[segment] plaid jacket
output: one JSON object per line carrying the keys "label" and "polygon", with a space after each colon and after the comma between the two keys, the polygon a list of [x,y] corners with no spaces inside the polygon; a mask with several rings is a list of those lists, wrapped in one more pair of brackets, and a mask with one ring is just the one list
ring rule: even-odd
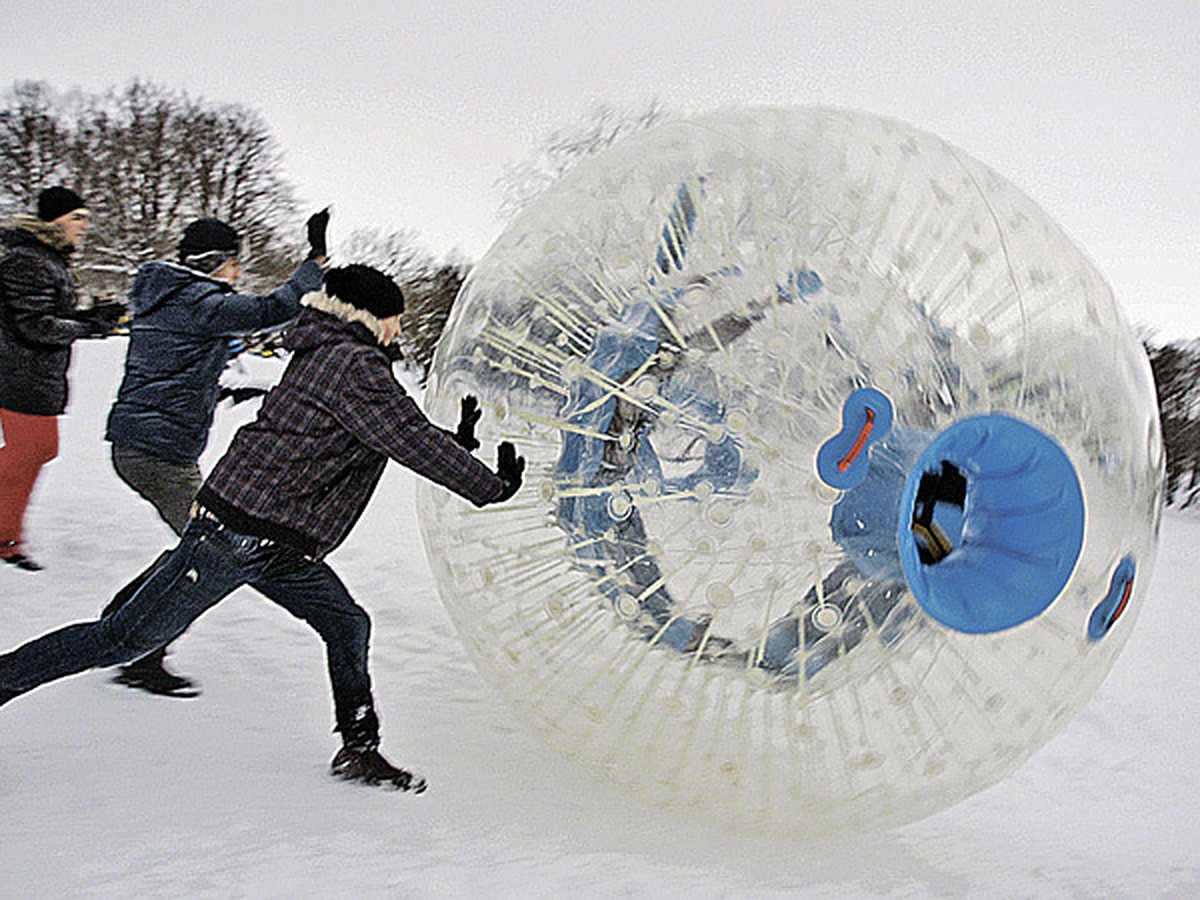
{"label": "plaid jacket", "polygon": [[197,501],[236,530],[277,540],[316,558],[324,556],[342,542],[367,504],[389,457],[481,507],[501,494],[505,482],[456,442],[450,433],[433,425],[392,376],[390,360],[366,327],[307,308],[285,336],[285,345],[294,354],[279,384],[266,397],[255,421],[242,427],[200,491]]}

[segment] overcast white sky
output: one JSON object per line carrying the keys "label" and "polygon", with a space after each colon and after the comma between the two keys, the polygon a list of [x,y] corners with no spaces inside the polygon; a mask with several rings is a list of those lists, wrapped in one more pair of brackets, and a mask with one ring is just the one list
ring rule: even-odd
{"label": "overcast white sky", "polygon": [[524,158],[549,129],[577,122],[597,101],[632,109],[655,97],[674,110],[697,113],[739,103],[838,105],[895,116],[943,137],[990,165],[1034,197],[1097,260],[1133,319],[1168,337],[1200,337],[1200,1],[948,0],[942,2],[791,0],[728,2],[456,0],[343,4],[305,0],[260,0],[256,3],[68,2],[20,3],[4,0],[0,89],[26,77],[95,92],[139,76],[215,101],[239,102],[262,111],[285,151],[286,172],[307,203],[335,205],[334,239],[361,225],[415,228],[429,248],[441,254],[455,248],[477,260],[500,231],[496,182],[505,164]]}

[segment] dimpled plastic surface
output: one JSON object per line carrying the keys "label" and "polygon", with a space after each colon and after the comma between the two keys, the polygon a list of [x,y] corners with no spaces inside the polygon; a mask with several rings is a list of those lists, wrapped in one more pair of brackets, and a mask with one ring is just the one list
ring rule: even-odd
{"label": "dimpled plastic surface", "polygon": [[[625,793],[632,813],[642,799],[739,829],[809,837],[912,821],[1005,777],[1055,733],[1090,698],[1124,644],[1144,596],[1156,543],[1163,454],[1149,365],[1098,270],[1044,212],[1000,176],[944,141],[894,120],[824,108],[729,110],[659,126],[578,165],[509,226],[469,276],[436,353],[425,405],[434,420],[452,429],[462,394],[480,398],[482,458],[492,462],[498,441],[511,440],[528,460],[524,486],[510,502],[479,509],[434,486],[419,487],[420,526],[440,593],[475,663],[526,724],[552,746]],[[955,422],[985,413],[1012,416],[1053,439],[1073,465],[1086,506],[1084,543],[1063,589],[1031,620],[986,635],[960,632],[928,616],[907,584],[897,549],[907,512],[898,508],[907,478],[924,448]],[[845,431],[871,467],[859,485],[843,493],[820,479],[815,459],[823,444]],[[1089,640],[1089,621],[1126,557],[1138,566],[1129,602],[1101,640]],[[886,395],[894,418],[886,435],[842,422],[847,397],[863,387]],[[973,493],[969,479],[954,531],[970,541]]]}

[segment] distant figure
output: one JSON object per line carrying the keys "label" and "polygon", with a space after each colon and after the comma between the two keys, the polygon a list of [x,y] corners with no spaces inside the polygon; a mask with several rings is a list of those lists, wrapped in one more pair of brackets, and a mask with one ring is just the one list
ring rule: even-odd
{"label": "distant figure", "polygon": [[[266,296],[235,293],[234,286],[241,276],[241,235],[228,224],[212,218],[199,219],[186,227],[178,248],[178,262],[154,261],[141,265],[128,298],[132,320],[124,376],[108,419],[106,437],[111,442],[113,464],[118,476],[151,504],[178,537],[188,522],[188,512],[203,479],[197,462],[205,447],[217,404],[223,393],[218,381],[231,356],[231,337],[283,325],[299,316],[301,296],[320,289],[327,256],[326,235],[329,214],[326,209],[307,220],[310,254],[285,283]],[[122,668],[114,681],[157,694],[178,697],[194,697],[200,692],[194,682],[165,668],[166,646]],[[109,612],[129,599],[152,569],[165,559],[166,553],[113,598]]]}
{"label": "distant figure", "polygon": [[101,318],[114,313],[112,305],[88,310],[76,309],[76,291],[68,266],[69,255],[82,243],[91,223],[84,199],[66,187],[48,187],[38,195],[36,215],[17,215],[0,232],[0,422],[4,443],[0,450],[0,561],[31,573],[44,568],[29,555],[23,544],[23,519],[41,467],[56,457],[58,449],[58,417],[65,409],[68,393],[67,374],[74,340],[107,331],[112,323]]}
{"label": "distant figure", "polygon": [[[434,426],[395,380],[386,348],[400,333],[403,293],[386,274],[358,264],[327,272],[324,291],[305,297],[306,309],[285,335],[285,346],[293,355],[279,384],[268,394],[254,422],[242,427],[200,490],[181,541],[124,606],[106,612],[98,621],[66,626],[0,657],[0,704],[39,685],[92,667],[116,665],[164,645],[240,585],[249,584],[315,629],[324,640],[341,748],[333,758],[331,772],[339,778],[415,792],[424,791],[426,780],[387,761],[378,750],[380,738],[368,667],[370,620],[323,558],[343,541],[364,510],[390,457],[478,506],[505,501],[520,488],[524,463],[510,443],[500,443],[496,473],[471,456],[478,408],[464,399],[462,418],[455,433]],[[403,535],[380,535],[380,553]]]}

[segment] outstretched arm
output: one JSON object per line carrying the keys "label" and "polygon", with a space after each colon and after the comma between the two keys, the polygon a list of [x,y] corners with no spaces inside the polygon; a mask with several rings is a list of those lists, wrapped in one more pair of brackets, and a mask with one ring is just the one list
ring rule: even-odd
{"label": "outstretched arm", "polygon": [[354,355],[344,374],[347,386],[345,403],[332,412],[346,428],[364,443],[424,477],[452,491],[479,506],[505,499],[516,490],[511,481],[514,474],[520,485],[520,472],[510,460],[508,472],[495,473],[460,445],[453,434],[433,424],[395,380],[386,366],[379,365],[372,350]]}
{"label": "outstretched arm", "polygon": [[271,293],[262,296],[224,292],[215,288],[200,301],[203,314],[203,324],[206,332],[212,335],[235,335],[260,331],[285,324],[299,315],[301,298],[306,294],[320,289],[323,282],[321,267],[314,260],[307,260],[300,265],[286,282]]}

